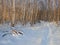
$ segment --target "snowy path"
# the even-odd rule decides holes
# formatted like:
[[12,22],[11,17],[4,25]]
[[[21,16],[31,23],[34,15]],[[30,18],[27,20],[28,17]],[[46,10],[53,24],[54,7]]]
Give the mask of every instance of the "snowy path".
[[60,27],[56,27],[53,23],[44,22],[40,24],[38,23],[33,26],[29,26],[28,23],[26,26],[16,25],[15,28],[16,29],[21,31],[25,34],[23,36],[15,37],[11,35],[8,35],[4,37],[2,37],[2,33],[3,35],[5,32],[3,34],[3,29],[4,31],[8,31],[9,29],[9,33],[11,29],[10,26],[4,25],[0,25],[0,45],[60,45]]

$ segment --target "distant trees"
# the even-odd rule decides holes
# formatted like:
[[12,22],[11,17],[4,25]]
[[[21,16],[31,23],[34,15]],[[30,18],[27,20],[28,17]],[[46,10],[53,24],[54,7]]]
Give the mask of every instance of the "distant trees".
[[3,12],[2,4],[2,0],[0,0],[0,23],[2,23],[2,22],[3,14],[2,16]]
[[36,23],[37,22],[41,21],[39,20],[49,21],[58,22],[60,19],[60,0],[43,0],[45,1],[39,0],[41,1],[33,0],[0,0],[0,23],[5,23],[9,22],[7,23],[11,22],[11,26],[15,26],[13,25],[16,24],[18,22],[22,23],[23,25],[29,22],[30,22],[31,25]]

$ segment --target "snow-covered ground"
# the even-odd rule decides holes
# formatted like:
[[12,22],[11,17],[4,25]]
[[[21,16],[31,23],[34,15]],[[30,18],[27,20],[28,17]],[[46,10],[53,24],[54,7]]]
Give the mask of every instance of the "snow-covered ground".
[[32,26],[31,27],[28,23],[26,26],[22,26],[21,24],[17,24],[14,28],[15,30],[23,32],[23,35],[19,36],[14,36],[9,34],[3,37],[1,36],[4,34],[8,32],[9,33],[10,33],[12,29],[11,26],[10,26],[6,24],[0,25],[0,45],[60,45],[60,26],[56,26],[55,24],[51,22],[52,23],[41,21],[41,23],[38,23]]

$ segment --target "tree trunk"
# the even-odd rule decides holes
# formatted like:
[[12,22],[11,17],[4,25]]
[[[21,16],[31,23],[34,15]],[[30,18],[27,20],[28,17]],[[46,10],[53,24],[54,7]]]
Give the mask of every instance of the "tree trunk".
[[15,21],[15,0],[13,0],[13,12],[12,19],[11,26],[14,27]]

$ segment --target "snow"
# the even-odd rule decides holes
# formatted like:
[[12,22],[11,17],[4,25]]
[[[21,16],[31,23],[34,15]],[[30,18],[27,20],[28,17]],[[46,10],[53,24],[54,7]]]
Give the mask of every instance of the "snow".
[[[15,27],[13,28],[9,25],[6,24],[0,25],[0,45],[60,45],[60,26],[56,26],[53,22],[49,22],[41,21],[41,23],[36,23],[35,25],[31,26],[30,26],[29,22],[27,25],[23,26],[20,24],[15,25]],[[17,35],[19,36],[15,35],[14,36],[10,34],[9,34],[4,37],[1,36],[6,33],[10,33],[12,29],[16,29],[15,30],[23,32],[23,35]]]

